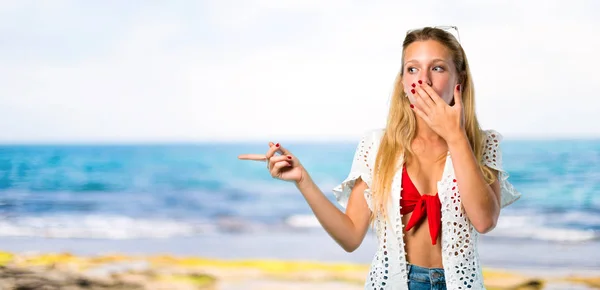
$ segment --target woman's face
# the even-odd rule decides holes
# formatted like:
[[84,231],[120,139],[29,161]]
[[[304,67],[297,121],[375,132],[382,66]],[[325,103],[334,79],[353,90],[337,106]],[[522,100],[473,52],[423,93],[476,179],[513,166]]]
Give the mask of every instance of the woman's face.
[[431,40],[425,41],[417,41],[412,43],[405,49],[404,64],[404,68],[402,81],[405,93],[407,94],[411,104],[416,104],[415,95],[411,93],[413,83],[418,86],[420,80],[424,84],[429,84],[438,95],[441,98],[448,104],[452,102],[454,94],[454,90],[459,80],[456,69],[448,49],[439,42]]

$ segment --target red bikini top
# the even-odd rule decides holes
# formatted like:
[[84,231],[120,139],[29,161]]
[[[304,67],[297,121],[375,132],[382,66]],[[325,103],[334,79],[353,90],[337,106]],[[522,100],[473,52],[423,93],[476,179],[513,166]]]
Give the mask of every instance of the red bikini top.
[[432,195],[421,195],[411,180],[408,174],[405,166],[403,166],[402,179],[402,186],[400,204],[401,208],[400,213],[403,215],[413,212],[411,217],[405,227],[405,230],[408,231],[427,216],[432,244],[435,245],[441,228],[441,203],[438,194]]

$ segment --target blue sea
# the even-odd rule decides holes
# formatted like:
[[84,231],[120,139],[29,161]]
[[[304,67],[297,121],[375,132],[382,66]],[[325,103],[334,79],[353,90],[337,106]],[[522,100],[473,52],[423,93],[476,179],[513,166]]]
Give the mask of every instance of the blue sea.
[[[237,155],[243,153],[263,153],[267,145],[250,143],[208,143],[198,144],[122,145],[0,145],[0,237],[18,237],[68,239],[95,239],[114,240],[200,237],[217,233],[253,235],[321,230],[304,199],[292,183],[271,179],[262,162],[237,160]],[[550,243],[586,243],[600,238],[600,140],[527,141],[507,140],[503,144],[505,168],[510,172],[510,179],[523,196],[518,202],[504,209],[497,228],[486,236],[502,239],[535,240]],[[331,189],[346,177],[351,164],[356,143],[286,143],[284,145],[299,157],[322,190],[334,201]]]

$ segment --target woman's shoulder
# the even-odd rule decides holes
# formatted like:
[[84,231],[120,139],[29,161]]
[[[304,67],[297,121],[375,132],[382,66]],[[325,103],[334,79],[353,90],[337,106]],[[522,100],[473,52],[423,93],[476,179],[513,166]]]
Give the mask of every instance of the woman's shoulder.
[[483,137],[483,140],[488,141],[494,141],[498,142],[502,141],[503,137],[503,136],[500,132],[495,129],[489,128],[491,129],[481,129],[480,131]]
[[501,141],[503,140],[503,136],[497,131],[493,129],[486,130],[483,130],[485,137],[483,142],[485,147],[484,147],[482,160],[485,165],[492,169],[498,171],[498,176],[501,186],[501,208],[505,207],[513,203],[521,197],[521,193],[509,182],[509,174],[504,167],[503,160],[503,154],[501,146]]
[[372,129],[369,129],[362,132],[361,141],[361,142],[378,143],[379,143],[384,134],[385,130],[384,128],[376,128]]
[[482,136],[481,141],[483,148],[483,152],[482,152],[484,159],[493,160],[495,163],[496,159],[500,162],[501,156],[500,158],[501,152],[501,143],[504,137],[501,133],[494,129],[482,129],[481,132]]
[[356,148],[355,157],[355,161],[364,162],[366,167],[368,167],[373,163],[378,151],[381,139],[384,133],[384,129],[370,129],[362,132],[360,139]]

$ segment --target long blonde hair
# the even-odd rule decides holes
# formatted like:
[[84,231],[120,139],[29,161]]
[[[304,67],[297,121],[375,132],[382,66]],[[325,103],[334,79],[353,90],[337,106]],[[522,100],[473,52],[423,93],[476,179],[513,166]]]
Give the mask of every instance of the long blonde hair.
[[[392,180],[399,165],[400,156],[404,159],[414,156],[411,144],[416,134],[416,120],[415,115],[409,107],[409,101],[406,97],[402,83],[404,64],[402,64],[399,74],[396,78],[386,125],[375,160],[372,195],[374,209],[372,217],[378,214],[387,216],[387,204],[390,193]],[[455,66],[459,75],[459,82],[461,86],[462,99],[465,121],[464,125],[467,137],[476,157],[486,181],[490,184],[494,182],[495,177],[491,170],[482,164],[482,157],[483,149],[482,142],[483,137],[475,112],[474,88],[468,63],[465,53],[462,47],[453,35],[441,29],[427,27],[409,32],[403,43],[402,59],[404,59],[406,48],[415,41],[435,40],[445,46],[450,52]]]

